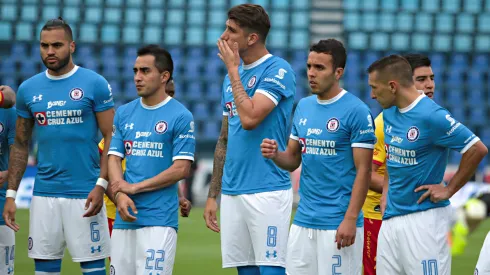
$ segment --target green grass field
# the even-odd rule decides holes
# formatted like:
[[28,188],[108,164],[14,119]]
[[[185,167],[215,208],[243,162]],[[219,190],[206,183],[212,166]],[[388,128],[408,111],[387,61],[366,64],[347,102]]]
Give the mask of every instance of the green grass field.
[[[217,275],[237,274],[234,269],[221,269],[220,242],[219,234],[210,231],[206,227],[202,218],[203,209],[199,208],[193,209],[190,217],[185,219],[181,219],[180,222],[176,260],[173,274],[178,275],[192,275],[196,274]],[[458,275],[463,274],[472,274],[484,239],[487,233],[490,229],[490,222],[488,219],[484,224],[479,227],[477,231],[472,234],[469,239],[469,244],[464,255],[453,258],[452,274]],[[16,217],[22,229],[16,234],[15,271],[15,275],[29,275],[34,274],[34,264],[32,260],[27,257],[28,217],[28,210],[19,210]],[[79,265],[72,262],[70,256],[66,253],[63,263],[61,275],[66,275],[81,274]]]

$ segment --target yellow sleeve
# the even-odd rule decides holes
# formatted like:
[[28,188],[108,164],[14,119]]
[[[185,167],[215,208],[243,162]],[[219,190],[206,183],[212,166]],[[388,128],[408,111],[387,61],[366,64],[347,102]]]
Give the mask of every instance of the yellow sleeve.
[[376,165],[382,166],[385,164],[386,156],[384,137],[384,132],[383,125],[384,127],[382,112],[375,120],[375,135],[377,139],[377,141],[374,148],[373,157],[373,163],[378,164]]

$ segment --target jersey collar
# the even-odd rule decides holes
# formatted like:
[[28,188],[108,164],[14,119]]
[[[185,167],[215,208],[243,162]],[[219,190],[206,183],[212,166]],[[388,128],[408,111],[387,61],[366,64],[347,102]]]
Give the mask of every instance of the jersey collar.
[[52,80],[59,80],[68,78],[77,72],[79,66],[75,65],[73,69],[67,73],[59,76],[54,76],[49,74],[47,69],[45,72],[46,76],[46,77]]
[[322,105],[326,105],[331,104],[337,101],[343,96],[347,93],[347,91],[343,89],[339,94],[332,98],[327,100],[321,100],[317,98],[317,102]]
[[165,100],[161,102],[156,105],[152,106],[145,105],[142,101],[141,97],[140,99],[140,103],[143,108],[149,110],[154,110],[159,108],[167,104],[172,98],[171,96],[168,96]]
[[405,113],[411,110],[425,97],[426,97],[425,94],[422,93],[422,94],[418,96],[416,100],[415,100],[408,106],[404,108],[400,108],[399,111],[401,113]]
[[267,54],[264,56],[252,63],[247,65],[243,64],[243,68],[244,70],[248,70],[258,66],[264,62],[265,61],[273,55],[271,54]]

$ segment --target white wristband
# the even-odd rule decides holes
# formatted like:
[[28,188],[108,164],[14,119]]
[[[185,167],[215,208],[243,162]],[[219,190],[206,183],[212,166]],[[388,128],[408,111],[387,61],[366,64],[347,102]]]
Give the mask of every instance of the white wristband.
[[6,191],[6,197],[9,198],[14,198],[15,200],[17,192],[17,191],[9,189],[9,190]]
[[108,185],[108,181],[103,178],[98,178],[96,185],[102,186],[106,191]]

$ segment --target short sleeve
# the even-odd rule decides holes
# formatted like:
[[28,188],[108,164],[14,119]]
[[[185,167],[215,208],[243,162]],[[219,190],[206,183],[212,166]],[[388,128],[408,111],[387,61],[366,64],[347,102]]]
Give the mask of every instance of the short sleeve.
[[350,118],[350,125],[351,135],[350,137],[351,147],[363,148],[370,149],[374,149],[374,145],[376,141],[376,138],[374,132],[374,122],[371,114],[368,108],[363,104],[362,104],[354,108]]
[[113,98],[112,89],[109,83],[101,76],[100,75],[95,84],[94,95],[94,111],[97,112],[101,112],[109,109],[114,107],[114,102]]
[[8,133],[8,142],[9,146],[13,145],[14,143],[15,136],[16,132],[16,121],[17,117],[16,112],[16,108],[10,108],[8,114],[9,112]]
[[175,130],[173,140],[173,149],[172,153],[173,157],[172,160],[174,161],[178,159],[181,159],[194,161],[195,145],[195,126],[192,114],[189,112],[185,112],[176,122],[175,126]]
[[455,150],[463,154],[473,145],[480,140],[480,139],[463,124],[455,120],[449,112],[443,108],[439,108],[430,114],[429,119],[429,129],[431,129],[433,140],[436,145]]
[[26,89],[25,84],[22,84],[19,88],[16,95],[16,105],[17,115],[24,118],[28,119],[33,118],[26,101],[25,99]]
[[125,146],[122,135],[120,127],[120,117],[122,108],[119,108],[116,112],[114,119],[113,130],[112,137],[109,150],[107,155],[115,155],[120,157],[123,158],[125,157]]
[[290,139],[296,140],[297,141],[299,140],[299,136],[298,123],[300,109],[298,104],[294,113],[293,117],[293,121],[291,130]]
[[273,101],[275,105],[278,105],[282,98],[294,97],[296,92],[296,86],[295,73],[287,63],[283,62],[278,62],[273,66],[272,66],[262,75],[259,83],[256,89],[255,93],[260,93],[266,96]]
[[377,165],[381,166],[385,163],[386,159],[386,154],[384,138],[384,131],[383,126],[384,128],[383,117],[381,113],[375,120],[375,130],[376,142],[374,147],[373,156],[373,163],[377,164]]

